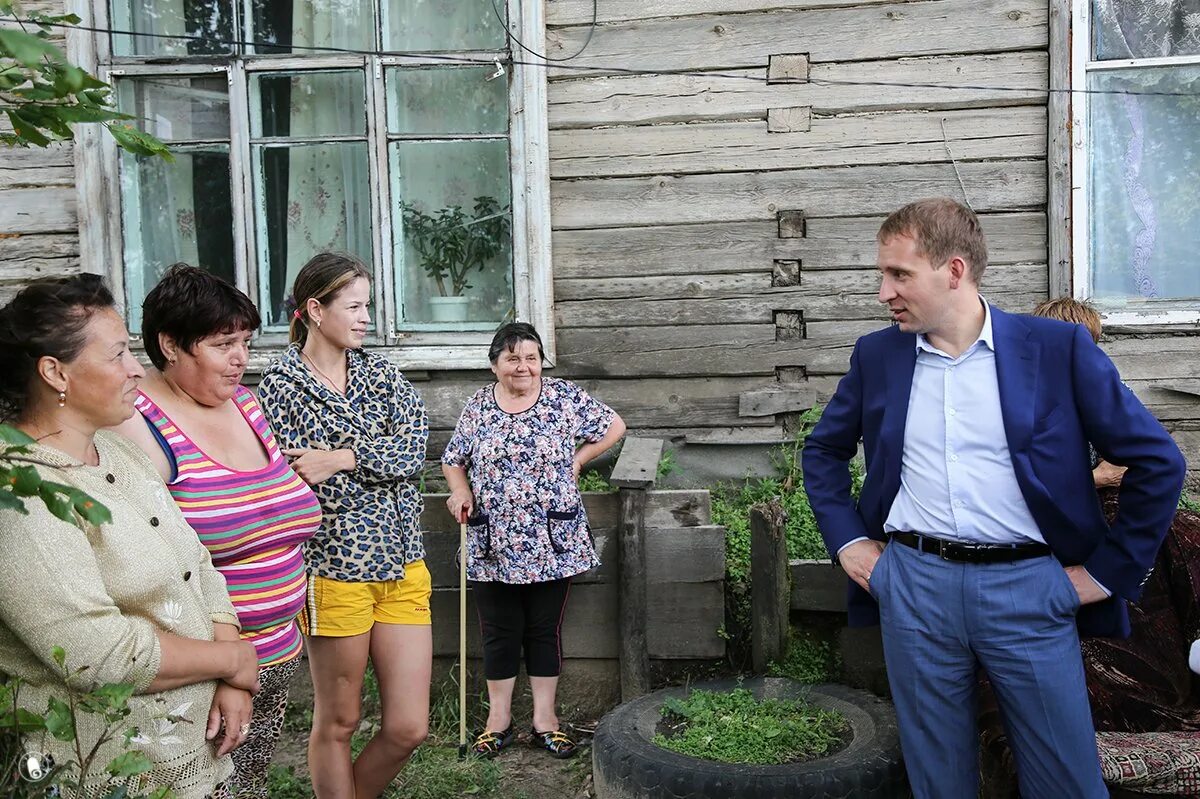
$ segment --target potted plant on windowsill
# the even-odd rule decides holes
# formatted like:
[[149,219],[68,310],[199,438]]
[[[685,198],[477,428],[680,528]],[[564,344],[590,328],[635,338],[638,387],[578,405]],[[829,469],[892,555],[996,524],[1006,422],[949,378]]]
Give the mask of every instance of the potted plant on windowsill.
[[510,237],[509,207],[501,207],[495,197],[484,195],[476,197],[470,213],[458,205],[446,206],[432,213],[425,212],[414,204],[402,203],[404,235],[421,259],[421,267],[436,286],[439,296],[429,298],[432,322],[466,321],[469,299],[463,292],[474,287],[469,281],[473,273],[482,273],[503,250]]

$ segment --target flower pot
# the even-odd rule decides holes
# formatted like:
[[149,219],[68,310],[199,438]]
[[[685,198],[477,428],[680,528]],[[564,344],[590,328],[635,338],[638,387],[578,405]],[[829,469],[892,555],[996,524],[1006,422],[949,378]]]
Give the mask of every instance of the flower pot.
[[446,297],[438,296],[429,298],[432,322],[467,322],[470,301],[470,297],[458,296],[450,296]]

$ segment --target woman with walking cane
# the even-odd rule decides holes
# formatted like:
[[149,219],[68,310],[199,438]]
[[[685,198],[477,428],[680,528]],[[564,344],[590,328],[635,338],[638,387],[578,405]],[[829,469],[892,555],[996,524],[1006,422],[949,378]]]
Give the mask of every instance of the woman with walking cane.
[[561,624],[571,578],[599,564],[576,482],[583,465],[616,444],[626,429],[618,414],[569,381],[542,376],[543,348],[538,332],[527,323],[510,323],[495,333],[488,355],[497,382],[480,389],[465,406],[441,461],[450,488],[449,511],[457,521],[467,517],[466,560],[483,631],[484,665],[490,705],[486,728],[474,741],[475,753],[493,758],[515,738],[510,703],[523,652],[533,696],[532,744],[561,759],[573,755],[578,747],[560,728],[554,704],[561,663]]
[[[295,277],[291,347],[266,370],[260,387],[261,403],[297,473],[313,487],[324,512],[322,525],[307,547],[309,594],[301,622],[306,632],[315,703],[308,755],[314,790],[318,799],[360,799],[381,795],[427,735],[432,651],[429,602],[432,588],[418,525],[423,501],[414,479],[423,467],[429,425],[422,400],[402,374],[383,357],[361,349],[370,321],[370,272],[350,255],[318,254]],[[354,760],[349,742],[360,721],[362,687],[368,658],[378,680],[382,710],[381,729]]]

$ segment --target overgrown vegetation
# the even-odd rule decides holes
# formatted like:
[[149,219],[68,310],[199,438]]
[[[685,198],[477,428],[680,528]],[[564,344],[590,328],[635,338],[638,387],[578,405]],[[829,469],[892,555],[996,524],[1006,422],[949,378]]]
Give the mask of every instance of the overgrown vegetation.
[[0,109],[12,126],[12,133],[0,131],[0,145],[46,147],[53,143],[73,139],[73,125],[84,123],[100,124],[112,135],[118,146],[139,156],[157,156],[173,162],[173,157],[166,146],[153,136],[123,123],[134,118],[113,108],[110,86],[69,61],[51,39],[65,27],[79,24],[80,18],[73,14],[48,14],[38,11],[23,12],[13,0],[0,0],[0,18],[17,23],[15,27],[7,24],[0,28]]
[[[70,687],[79,683],[87,666],[74,669],[67,667],[65,649],[54,647],[52,656],[64,683],[62,696],[51,696],[43,714],[21,707],[20,696],[22,681],[15,677],[0,682],[0,795],[9,799],[40,799],[68,794],[84,794],[101,799],[170,799],[174,794],[166,787],[144,786],[142,777],[154,767],[149,758],[135,748],[133,741],[138,731],[127,726],[133,685],[105,684],[88,691]],[[52,763],[29,751],[25,742],[41,735],[46,735],[69,746],[74,756],[65,762]],[[84,737],[79,728],[86,716],[97,717],[102,721],[101,732],[93,739]],[[106,762],[100,758],[100,751],[119,740],[123,744],[121,753]],[[185,720],[168,715],[164,722],[174,724]]]
[[[496,762],[472,756],[458,760],[458,693],[453,671],[441,684],[431,706],[429,739],[417,751],[398,779],[383,795],[385,799],[455,799],[466,796],[486,797],[495,793],[500,783],[501,769]],[[378,730],[381,710],[378,682],[371,668],[364,678],[362,716],[366,721],[351,739],[351,750],[357,756]],[[312,799],[313,793],[308,775],[298,774],[294,768],[274,764],[270,769],[268,792],[272,799]],[[285,729],[306,736],[313,720],[311,708],[291,704],[285,718]],[[471,703],[475,711],[468,721],[468,729],[479,728],[486,719],[487,705],[485,697]]]
[[828,642],[809,634],[793,632],[789,642],[788,649],[782,661],[769,664],[768,675],[774,677],[783,677],[807,684],[815,684],[833,681],[840,672],[841,662],[839,651]]
[[802,761],[824,756],[839,747],[849,733],[849,724],[840,713],[815,707],[803,702],[777,699],[757,700],[749,689],[740,687],[728,692],[694,690],[684,699],[669,697],[662,708],[663,724],[653,740],[656,745],[688,756],[729,763],[768,765]]
[[[581,492],[613,493],[618,489],[610,483],[611,469],[615,465],[621,444],[619,442],[606,459],[608,470],[590,469],[581,474],[578,484]],[[673,451],[664,449],[656,469],[656,480],[661,480],[678,471],[680,467],[677,462]]]

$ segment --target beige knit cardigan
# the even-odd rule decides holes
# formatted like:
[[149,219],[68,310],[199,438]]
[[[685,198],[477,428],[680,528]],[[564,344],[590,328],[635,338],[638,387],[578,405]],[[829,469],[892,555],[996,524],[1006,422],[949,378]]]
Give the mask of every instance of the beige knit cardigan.
[[[96,435],[99,466],[82,465],[58,450],[39,445],[23,458],[33,462],[43,479],[77,487],[108,507],[114,520],[101,526],[68,524],[51,515],[39,501],[26,501],[28,515],[0,510],[0,673],[21,678],[20,704],[36,712],[44,712],[51,694],[65,699],[65,685],[51,652],[61,646],[80,687],[85,690],[107,683],[131,683],[135,689],[126,726],[138,730],[131,745],[148,756],[155,766],[148,776],[149,784],[172,787],[179,799],[204,799],[233,769],[229,757],[219,758],[204,735],[216,685],[212,680],[158,693],[146,692],[159,670],[161,652],[156,630],[211,641],[214,622],[238,624],[222,575],[213,567],[208,553],[185,521],[147,457],[135,446],[113,433]],[[50,753],[60,763],[76,760],[74,749],[47,736],[32,736],[24,743],[29,750]],[[89,749],[103,728],[97,716],[80,715],[79,736]],[[99,754],[94,770],[102,770],[123,749],[120,740]],[[98,786],[83,795],[104,795]]]

